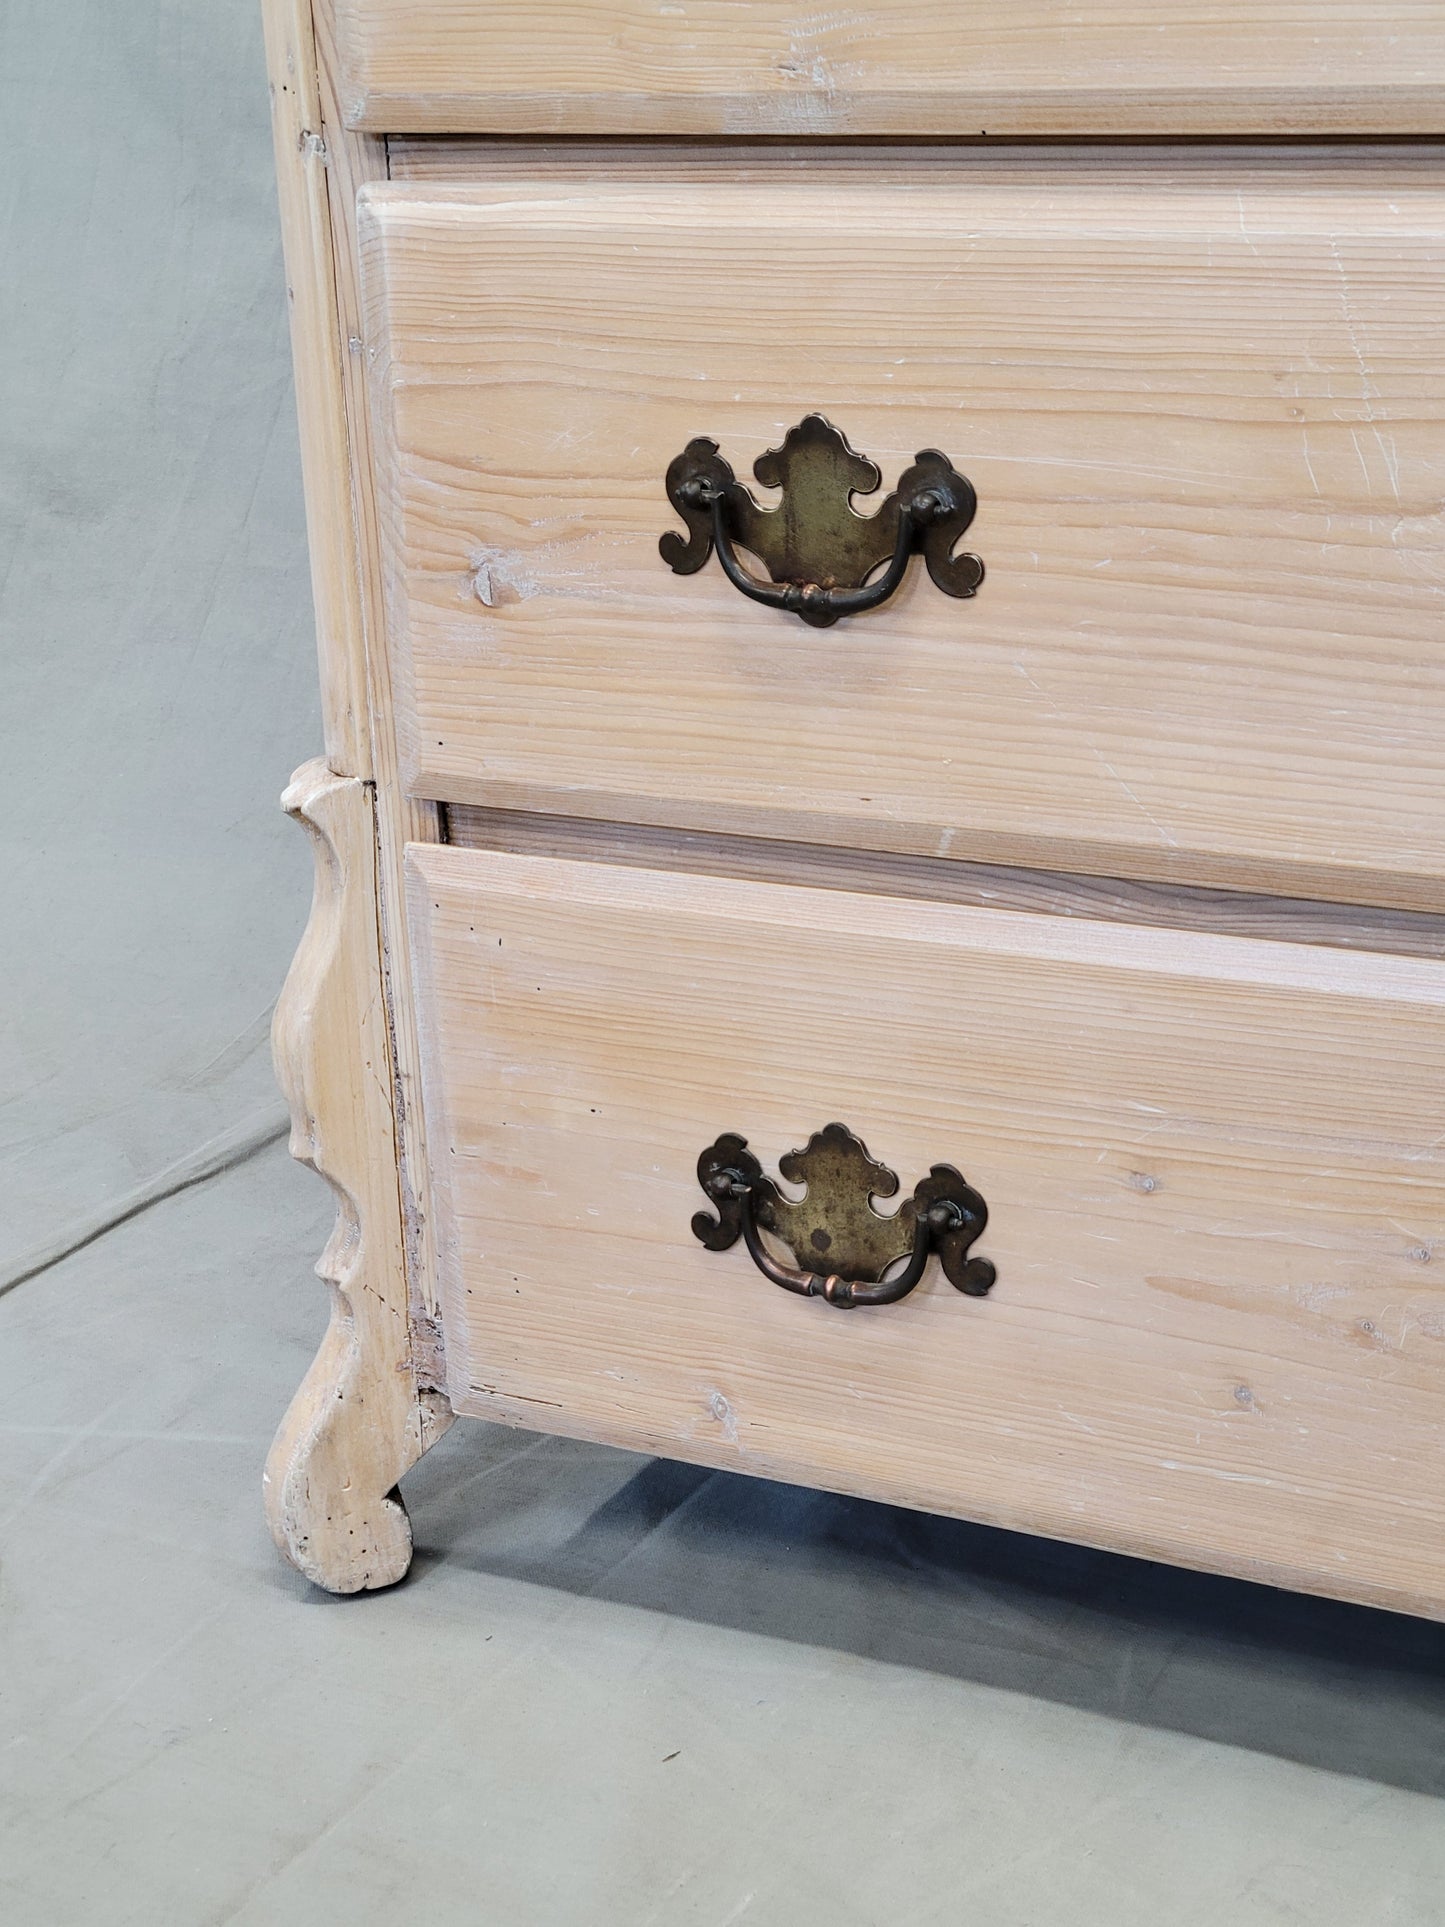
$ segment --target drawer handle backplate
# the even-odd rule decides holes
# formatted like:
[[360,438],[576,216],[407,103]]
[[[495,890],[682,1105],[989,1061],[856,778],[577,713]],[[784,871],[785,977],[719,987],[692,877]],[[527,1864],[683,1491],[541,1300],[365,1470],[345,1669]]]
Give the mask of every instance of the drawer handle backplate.
[[[951,1165],[935,1165],[893,1216],[876,1212],[871,1199],[895,1196],[900,1184],[895,1172],[871,1158],[863,1142],[842,1124],[832,1123],[779,1161],[782,1177],[807,1188],[800,1201],[783,1196],[739,1135],[723,1134],[698,1158],[698,1179],[718,1215],[700,1210],[691,1221],[694,1233],[711,1252],[729,1249],[741,1236],[756,1265],[774,1284],[805,1296],[820,1296],[841,1309],[892,1303],[906,1296],[922,1279],[930,1252],[936,1250],[946,1277],[968,1296],[985,1296],[995,1281],[995,1267],[986,1259],[966,1256],[988,1221],[984,1198]],[[768,1251],[761,1233],[771,1234],[790,1248],[797,1264],[788,1267]],[[885,1277],[892,1266],[905,1259],[904,1269]]]
[[[758,482],[783,492],[776,509],[760,506],[708,438],[696,438],[668,465],[667,496],[688,527],[688,537],[671,530],[660,538],[660,555],[678,575],[701,570],[715,547],[727,579],[748,598],[797,615],[814,627],[829,627],[841,617],[875,608],[888,599],[902,582],[912,553],[920,548],[935,586],[952,597],[973,597],[984,575],[983,563],[973,554],[952,555],[953,546],[974,519],[976,491],[939,450],[921,450],[873,516],[860,515],[852,506],[852,496],[872,494],[881,484],[881,471],[821,415],[810,414],[753,464]],[[735,551],[740,548],[762,560],[772,581],[764,582],[744,569]],[[886,562],[884,574],[868,580]]]

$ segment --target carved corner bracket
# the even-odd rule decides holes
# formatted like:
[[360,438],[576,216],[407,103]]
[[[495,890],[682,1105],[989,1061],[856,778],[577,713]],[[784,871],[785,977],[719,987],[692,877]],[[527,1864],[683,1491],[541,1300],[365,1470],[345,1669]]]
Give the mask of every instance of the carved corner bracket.
[[276,1544],[303,1574],[330,1591],[351,1592],[390,1585],[406,1574],[413,1538],[396,1482],[451,1422],[451,1409],[440,1392],[419,1390],[414,1373],[395,1148],[377,913],[375,825],[371,790],[362,780],[337,776],[319,760],[299,770],[281,801],[311,837],[316,868],[312,911],[277,1006],[273,1027],[275,1070],[291,1111],[291,1152],[328,1181],[337,1199],[337,1224],[315,1269],[332,1288],[331,1316],[320,1348],[278,1431],[263,1475],[267,1515]]

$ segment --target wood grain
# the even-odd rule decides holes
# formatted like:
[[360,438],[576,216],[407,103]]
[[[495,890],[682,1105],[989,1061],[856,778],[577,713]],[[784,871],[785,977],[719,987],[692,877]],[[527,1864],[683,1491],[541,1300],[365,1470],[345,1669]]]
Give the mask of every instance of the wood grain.
[[335,0],[348,122],[374,131],[727,135],[1055,135],[1313,133],[1414,134],[1445,131],[1445,24],[1435,0],[1317,0],[1305,8],[1278,0],[1171,0],[1164,6],[1114,0],[976,0],[965,9],[946,0],[871,0],[863,8],[827,14],[801,12],[779,0],[695,0],[661,7],[652,0],[556,0],[544,8],[490,0]]
[[1057,916],[1445,959],[1445,916],[1052,872],[631,825],[461,805],[446,809],[443,841],[454,846],[681,872],[1028,911]]
[[[439,1176],[452,1401],[466,1412],[1445,1617],[1445,1288],[1435,1276],[1445,1244],[1445,964],[999,911],[452,849],[409,852],[434,1164]],[[837,1116],[910,1184],[936,1160],[956,1163],[989,1201],[990,1221],[978,1247],[999,1269],[988,1300],[961,1299],[934,1269],[914,1295],[890,1309],[845,1313],[777,1291],[736,1250],[709,1255],[690,1234],[697,1154],[724,1128],[743,1132],[766,1165]]]
[[348,1593],[393,1584],[408,1570],[413,1542],[396,1481],[450,1422],[451,1413],[440,1390],[420,1383],[414,1369],[402,1242],[388,1044],[382,993],[375,879],[376,837],[370,790],[359,779],[339,777],[319,760],[298,770],[282,804],[311,835],[317,864],[312,913],[277,1007],[273,1036],[277,1075],[291,1107],[291,1152],[329,1181],[337,1199],[337,1225],[316,1270],[332,1289],[331,1315],[322,1345],[277,1434],[263,1475],[267,1515],[276,1544],[304,1575],[330,1591]]
[[[458,802],[1426,910],[1439,910],[1445,865],[1444,662],[1445,367],[1437,337],[1445,290],[1445,192],[1424,162],[1374,150],[1332,167],[1159,156],[1108,175],[1056,154],[996,167],[894,161],[876,177],[631,181],[366,190],[360,214],[392,660],[405,780],[416,794]],[[944,599],[916,568],[893,604],[822,635],[742,600],[716,569],[677,579],[657,559],[666,462],[695,434],[713,434],[740,473],[810,408],[827,412],[891,479],[919,447],[941,446],[978,485],[981,510],[967,538],[990,572],[974,602]]]

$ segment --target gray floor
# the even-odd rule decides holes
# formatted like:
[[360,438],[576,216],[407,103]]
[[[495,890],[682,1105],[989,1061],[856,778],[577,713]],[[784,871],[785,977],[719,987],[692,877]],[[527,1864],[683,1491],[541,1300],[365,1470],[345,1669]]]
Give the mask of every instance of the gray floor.
[[271,1426],[318,1336],[323,1291],[305,1269],[330,1217],[319,1186],[276,1149],[146,1214],[0,1302],[4,1547],[3,1918],[71,1923],[474,1922],[796,1927],[969,1922],[984,1927],[1436,1926],[1445,1916],[1445,1674],[1440,1629],[841,1500],[486,1427],[458,1426],[407,1481],[420,1551],[412,1579],[391,1593],[338,1602],[311,1591],[275,1557],[259,1518],[258,1469]]
[[325,1190],[274,1146],[142,1212],[6,1292],[24,1271],[280,1123],[265,1047],[270,1005],[305,916],[311,860],[273,798],[320,741],[256,0],[10,0],[0,11],[0,99],[8,164],[0,178],[0,618],[5,674],[0,789],[0,1920],[72,1924],[503,1922],[509,1927],[970,1923],[970,1927],[1440,1927],[1445,1921],[1445,1631],[820,1496],[479,1427],[458,1427],[407,1481],[420,1549],[413,1579],[391,1594],[341,1602],[312,1593],[279,1562],[260,1523],[258,1475],[267,1440],[322,1328],[325,1293],[309,1272],[331,1222]]

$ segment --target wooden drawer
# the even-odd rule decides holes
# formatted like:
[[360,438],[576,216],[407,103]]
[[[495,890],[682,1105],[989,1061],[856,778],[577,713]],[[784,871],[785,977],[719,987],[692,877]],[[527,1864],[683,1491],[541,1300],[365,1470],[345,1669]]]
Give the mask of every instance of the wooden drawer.
[[[592,864],[413,845],[407,862],[452,1405],[471,1413],[1445,1616],[1445,1302],[1434,1262],[1445,1237],[1445,965],[1430,961]],[[899,1304],[847,1311],[775,1289],[738,1248],[710,1253],[692,1233],[698,1154],[723,1131],[742,1132],[766,1165],[837,1117],[911,1184],[937,1162],[957,1164],[989,1206],[979,1250],[998,1268],[989,1297],[955,1293],[936,1264]]]
[[479,0],[336,0],[335,17],[347,124],[372,130],[614,133],[983,135],[1181,133],[1412,133],[1445,131],[1445,23],[1437,0],[1207,0],[1124,5],[1108,0],[889,0],[828,14],[803,15],[782,0],[605,0],[531,6]]
[[[1441,510],[1445,495],[1445,196],[1437,150],[1337,154],[901,157],[740,169],[733,178],[639,177],[373,188],[362,197],[362,248],[388,588],[388,644],[406,784],[425,798],[1417,908],[1438,907],[1445,868],[1445,579]],[[668,463],[695,436],[713,436],[739,475],[811,410],[822,410],[892,481],[921,448],[940,447],[978,488],[978,514],[964,541],[988,570],[971,602],[940,595],[917,562],[892,603],[823,632],[742,599],[716,566],[680,578],[659,559]]]

